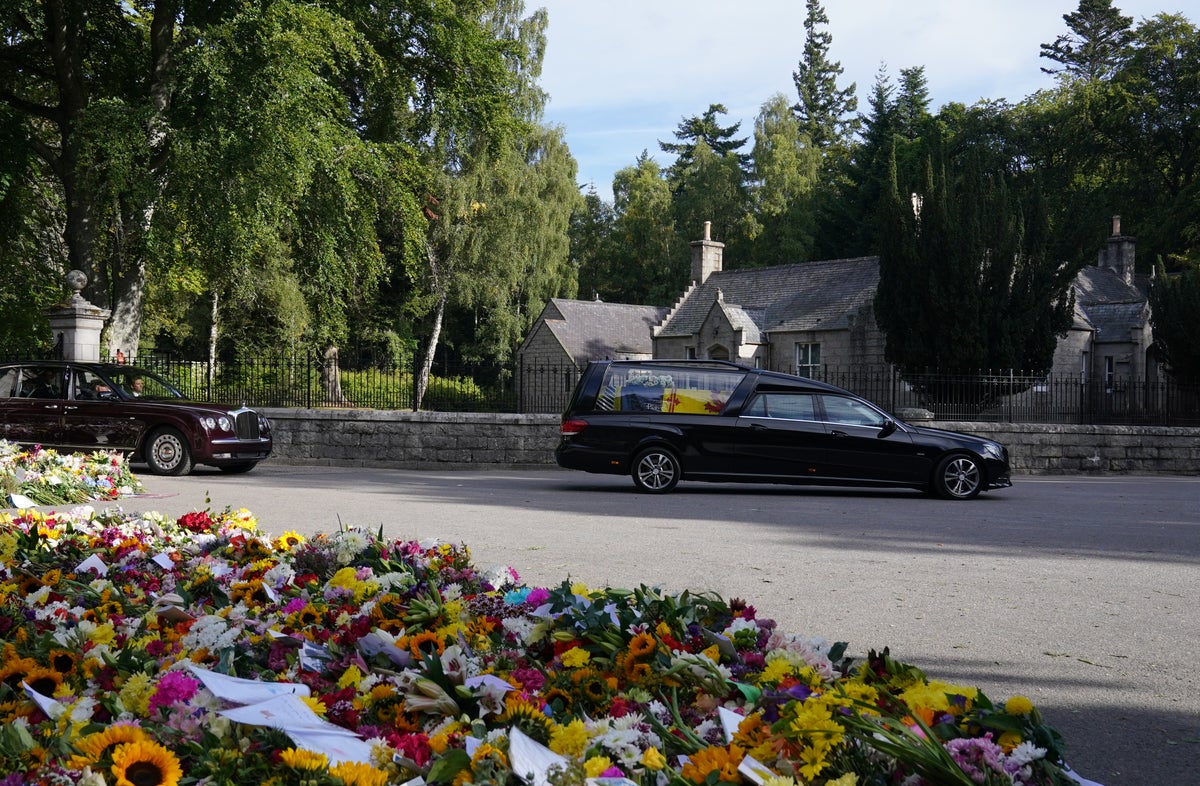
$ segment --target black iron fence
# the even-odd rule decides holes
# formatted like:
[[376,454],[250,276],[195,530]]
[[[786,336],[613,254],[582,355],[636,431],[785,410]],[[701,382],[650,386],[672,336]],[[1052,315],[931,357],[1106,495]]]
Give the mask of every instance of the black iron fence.
[[[1084,379],[1074,375],[1036,375],[990,371],[972,375],[902,374],[890,367],[853,368],[807,367],[787,370],[826,381],[868,398],[890,412],[916,408],[930,410],[937,420],[1078,424],[1200,425],[1200,388],[1177,385],[1170,380]],[[269,407],[333,407],[413,410],[418,378],[416,360],[392,366],[332,364],[315,357],[298,355],[256,356],[212,363],[151,355],[128,361],[160,374],[192,398]],[[429,411],[562,413],[582,370],[571,363],[521,362],[453,365],[439,360],[431,376],[420,409]]]
[[910,408],[929,409],[937,420],[1034,423],[1134,425],[1200,425],[1200,387],[1179,385],[1171,380],[1089,379],[1074,375],[1034,375],[1011,372],[986,371],[971,375],[950,375],[934,373],[904,374],[893,368],[839,369],[824,367],[815,369],[793,369],[792,373],[803,373],[850,390],[873,401],[892,412]]

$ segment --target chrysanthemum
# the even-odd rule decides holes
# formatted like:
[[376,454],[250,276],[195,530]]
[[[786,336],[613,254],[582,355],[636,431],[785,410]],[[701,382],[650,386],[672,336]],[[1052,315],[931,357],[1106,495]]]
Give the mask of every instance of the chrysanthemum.
[[116,778],[115,786],[176,786],[183,775],[179,760],[170,750],[155,742],[149,740],[122,744],[114,750],[112,772]]

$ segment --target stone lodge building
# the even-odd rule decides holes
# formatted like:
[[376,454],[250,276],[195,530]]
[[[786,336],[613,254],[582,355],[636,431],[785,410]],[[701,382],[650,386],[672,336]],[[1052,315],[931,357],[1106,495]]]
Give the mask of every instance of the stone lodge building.
[[[692,242],[691,282],[671,309],[555,299],[549,302],[517,353],[519,367],[533,360],[568,359],[580,368],[593,359],[695,358],[724,360],[807,376],[825,377],[829,372],[853,374],[886,368],[883,335],[874,322],[873,301],[879,278],[879,257],[827,260],[727,271],[723,268],[723,243],[711,240],[706,222],[704,239]],[[1119,392],[1123,381],[1158,381],[1160,370],[1153,353],[1148,298],[1149,277],[1134,274],[1135,239],[1120,233],[1119,217],[1114,217],[1112,234],[1100,250],[1096,264],[1083,268],[1074,280],[1075,314],[1069,334],[1058,342],[1051,374],[1078,375],[1080,380],[1105,380],[1106,387]]]

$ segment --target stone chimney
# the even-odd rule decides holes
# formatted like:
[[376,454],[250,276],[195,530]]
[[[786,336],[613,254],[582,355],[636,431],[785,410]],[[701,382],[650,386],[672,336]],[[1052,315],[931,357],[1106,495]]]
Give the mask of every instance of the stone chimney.
[[691,280],[701,285],[711,274],[722,271],[724,243],[711,240],[711,221],[705,221],[704,226],[704,235],[703,240],[691,241]]
[[1127,285],[1134,286],[1135,278],[1135,253],[1136,241],[1134,237],[1121,234],[1120,215],[1114,215],[1112,219],[1112,233],[1100,250],[1098,255],[1097,266],[1107,268],[1113,271],[1124,280]]

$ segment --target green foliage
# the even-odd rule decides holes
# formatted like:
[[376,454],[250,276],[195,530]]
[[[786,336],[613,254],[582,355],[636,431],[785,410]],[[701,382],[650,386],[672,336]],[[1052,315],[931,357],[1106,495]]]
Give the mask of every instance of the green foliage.
[[1200,268],[1194,267],[1170,276],[1160,263],[1150,294],[1155,348],[1171,376],[1181,383],[1193,385],[1200,384],[1200,344],[1196,340],[1196,325],[1200,310]]
[[801,124],[801,131],[821,150],[848,145],[852,133],[857,129],[857,121],[853,114],[857,111],[856,85],[852,83],[845,87],[838,87],[838,79],[845,71],[839,62],[830,60],[828,54],[833,38],[826,29],[829,20],[819,0],[806,0],[805,41],[802,58],[793,77],[799,99],[794,109]]
[[758,265],[784,264],[810,259],[815,235],[815,197],[821,154],[804,134],[786,98],[781,94],[777,94],[761,107],[755,126],[753,157],[756,211],[763,230],[753,243],[753,264]]
[[1113,73],[1126,53],[1126,47],[1132,36],[1130,29],[1133,21],[1131,17],[1123,16],[1110,0],[1081,0],[1075,12],[1064,14],[1063,18],[1071,32],[1058,36],[1053,44],[1042,44],[1040,56],[1061,64],[1059,68],[1042,68],[1047,73],[1062,73],[1065,77],[1092,80],[1107,77]]
[[[890,165],[890,186],[880,208],[885,224],[880,261],[880,282],[875,302],[876,319],[886,335],[886,358],[905,371],[973,375],[988,368],[1017,369],[1033,374],[1045,373],[1051,365],[1057,336],[1069,329],[1072,309],[1068,288],[1075,271],[1047,255],[1045,210],[1036,181],[1023,184],[1005,171],[1006,156],[987,142],[994,119],[986,116],[964,118],[957,134],[946,140],[939,134],[926,140],[926,164],[922,186],[910,190],[899,185],[893,156]],[[1011,191],[1010,179],[1021,187]]]

